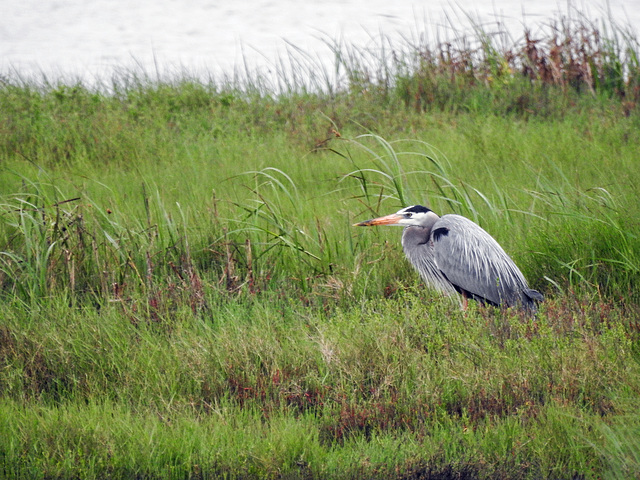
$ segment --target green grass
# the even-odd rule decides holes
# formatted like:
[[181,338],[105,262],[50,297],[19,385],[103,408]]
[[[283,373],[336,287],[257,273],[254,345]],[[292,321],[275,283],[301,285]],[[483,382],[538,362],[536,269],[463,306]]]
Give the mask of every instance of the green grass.
[[[412,291],[398,298],[325,314],[291,299],[247,303],[242,300],[213,305],[208,319],[186,310],[153,323],[137,323],[114,305],[100,312],[71,310],[60,304],[36,313],[28,325],[11,305],[3,309],[3,431],[12,433],[2,439],[6,473],[49,477],[92,476],[177,476],[227,474],[233,476],[332,475],[356,478],[364,474],[382,477],[424,469],[458,471],[481,476],[560,477],[617,469],[637,469],[637,405],[638,373],[637,350],[620,320],[623,313],[610,305],[594,305],[585,316],[571,310],[583,305],[562,305],[562,315],[548,310],[540,320],[461,312],[440,302],[423,302]],[[623,448],[610,441],[622,435]],[[625,458],[616,452],[619,447],[629,452]]]
[[[481,32],[452,58],[446,45],[411,50],[410,45],[376,55],[334,44],[342,84],[332,85],[325,70],[311,89],[300,80],[316,64],[307,56],[289,59],[300,70],[274,87],[258,75],[237,83],[204,84],[188,78],[154,82],[134,73],[115,78],[108,89],[6,78],[0,88],[0,421],[0,477],[39,478],[630,478],[640,473],[639,379],[640,253],[638,70],[636,40],[619,28],[600,38],[588,21],[576,24],[561,18],[544,41],[505,48]],[[535,318],[473,306],[467,312],[424,288],[401,252],[398,229],[354,229],[352,223],[420,202],[440,213],[460,213],[479,223],[505,247],[533,286],[548,297]],[[562,74],[548,77],[544,65],[552,65]],[[563,55],[555,56],[554,44],[562,43]]]

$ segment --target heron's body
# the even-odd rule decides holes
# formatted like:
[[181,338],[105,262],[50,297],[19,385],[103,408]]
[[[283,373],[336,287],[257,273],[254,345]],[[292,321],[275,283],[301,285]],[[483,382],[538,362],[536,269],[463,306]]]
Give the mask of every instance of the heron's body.
[[374,225],[403,225],[402,245],[407,258],[428,285],[448,295],[460,293],[465,300],[469,297],[483,303],[523,308],[530,311],[536,311],[536,302],[544,299],[540,293],[529,288],[525,278],[513,261],[496,241],[482,228],[467,218],[451,214],[440,217],[427,208],[418,205],[403,209],[394,214],[356,224],[361,226]]

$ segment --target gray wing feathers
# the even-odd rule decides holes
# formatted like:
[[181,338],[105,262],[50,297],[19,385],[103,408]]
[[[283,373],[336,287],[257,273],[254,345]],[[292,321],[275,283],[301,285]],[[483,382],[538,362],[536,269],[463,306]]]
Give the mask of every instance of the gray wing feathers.
[[464,217],[456,215],[444,215],[433,225],[433,253],[436,265],[451,283],[468,292],[498,305],[514,306],[518,304],[528,305],[533,302],[526,293],[529,289],[525,278],[512,260],[489,234],[476,224]]

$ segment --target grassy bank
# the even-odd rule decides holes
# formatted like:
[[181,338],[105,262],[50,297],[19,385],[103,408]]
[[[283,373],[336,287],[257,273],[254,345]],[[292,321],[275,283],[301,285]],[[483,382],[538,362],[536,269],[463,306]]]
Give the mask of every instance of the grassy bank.
[[[63,83],[52,85],[6,77],[0,89],[0,212],[0,430],[0,476],[35,478],[263,478],[627,478],[640,472],[640,440],[638,432],[640,273],[640,169],[639,72],[635,39],[618,28],[603,36],[591,23],[557,20],[541,40],[527,34],[520,45],[504,46],[480,31],[456,44],[402,46],[389,55],[334,45],[340,82],[309,86],[294,79],[274,87],[261,77],[207,84],[185,78],[154,82],[133,73],[114,78],[108,90]],[[352,223],[414,203],[424,203],[440,213],[461,213],[479,223],[503,245],[533,285],[548,297],[535,319],[474,306],[467,312],[426,290],[403,258],[397,229],[357,231]],[[313,65],[298,62],[299,73]]]
[[38,313],[29,324],[12,309],[6,308],[2,355],[12,365],[3,372],[2,428],[7,434],[1,441],[7,475],[43,477],[192,477],[221,475],[254,477],[423,478],[419,475],[504,478],[596,476],[611,470],[622,474],[638,467],[637,419],[638,353],[616,307],[593,305],[585,315],[580,304],[564,305],[562,314],[531,320],[494,314],[462,313],[456,307],[423,301],[414,290],[402,296],[326,314],[289,299],[224,302],[211,308],[209,320],[186,310],[154,324],[136,324],[118,309],[73,311],[64,306]]

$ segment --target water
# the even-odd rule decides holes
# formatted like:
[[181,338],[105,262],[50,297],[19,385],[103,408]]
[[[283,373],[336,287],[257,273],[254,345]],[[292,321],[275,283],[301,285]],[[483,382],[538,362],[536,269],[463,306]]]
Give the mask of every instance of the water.
[[[365,46],[380,32],[393,39],[424,36],[430,38],[454,27],[463,32],[468,26],[467,14],[471,14],[477,23],[495,26],[497,22],[516,39],[523,34],[523,24],[531,26],[568,12],[568,4],[547,0],[527,1],[495,0],[479,0],[463,10],[452,5],[450,0],[432,0],[428,2],[373,0],[330,1],[250,0],[227,2],[212,0],[48,0],[3,0],[0,22],[0,73],[11,71],[25,77],[45,75],[51,79],[62,77],[91,81],[108,78],[120,70],[140,69],[167,74],[185,72],[195,75],[216,75],[227,73],[246,62],[251,66],[270,69],[278,58],[286,57],[290,44],[325,61],[331,59],[331,53],[322,39],[341,39],[346,43]],[[610,0],[608,7],[615,21],[630,25],[636,32],[640,29],[640,0]],[[594,1],[571,2],[573,11],[587,12],[587,18],[595,20],[603,17],[608,4]]]

